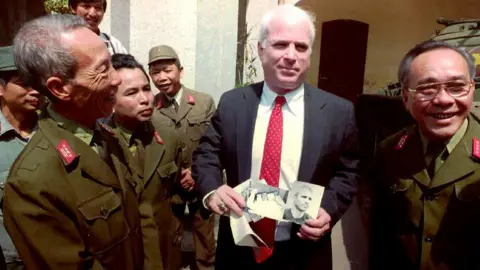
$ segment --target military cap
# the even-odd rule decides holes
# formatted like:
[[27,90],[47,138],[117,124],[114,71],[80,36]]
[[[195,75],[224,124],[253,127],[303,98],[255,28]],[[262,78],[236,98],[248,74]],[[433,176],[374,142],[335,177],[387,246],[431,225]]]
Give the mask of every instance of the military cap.
[[172,59],[176,60],[180,65],[180,60],[177,54],[173,48],[169,46],[165,45],[160,45],[154,47],[150,49],[149,54],[149,58],[148,63],[149,65],[154,62],[160,60],[167,60]]
[[12,46],[7,46],[5,47],[0,47],[0,72],[5,71],[13,71],[17,70],[17,69],[14,62]]

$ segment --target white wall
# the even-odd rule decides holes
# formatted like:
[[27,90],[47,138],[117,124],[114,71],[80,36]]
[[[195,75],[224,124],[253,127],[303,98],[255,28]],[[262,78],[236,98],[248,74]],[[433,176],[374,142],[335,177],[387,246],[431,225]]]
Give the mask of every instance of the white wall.
[[217,100],[224,91],[230,89],[234,86],[234,79],[236,50],[238,6],[235,1],[205,0],[111,0],[101,26],[102,31],[110,33],[121,41],[130,53],[146,66],[148,59],[148,52],[151,47],[162,44],[172,46],[177,52],[184,69],[184,77],[181,81],[188,87],[211,94]]

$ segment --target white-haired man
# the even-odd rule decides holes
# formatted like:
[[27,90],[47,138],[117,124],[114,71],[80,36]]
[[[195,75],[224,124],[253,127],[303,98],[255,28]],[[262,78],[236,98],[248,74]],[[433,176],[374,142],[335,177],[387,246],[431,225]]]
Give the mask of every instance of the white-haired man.
[[[359,176],[359,157],[354,110],[350,102],[313,87],[305,83],[305,76],[310,64],[310,56],[315,34],[314,21],[308,13],[292,5],[280,5],[266,14],[262,22],[258,50],[264,73],[265,81],[227,92],[222,96],[217,110],[193,157],[193,174],[199,194],[209,209],[217,214],[226,214],[231,211],[241,215],[245,201],[231,188],[250,178],[265,179],[269,185],[290,189],[294,181],[303,181],[325,186],[326,190],[318,214],[300,226],[290,223],[265,219],[250,225],[270,246],[256,249],[234,245],[228,217],[221,217],[218,239],[216,269],[327,269],[331,268],[331,249],[330,230],[350,205],[357,188]],[[222,184],[222,172],[224,168],[227,176],[227,185]]]

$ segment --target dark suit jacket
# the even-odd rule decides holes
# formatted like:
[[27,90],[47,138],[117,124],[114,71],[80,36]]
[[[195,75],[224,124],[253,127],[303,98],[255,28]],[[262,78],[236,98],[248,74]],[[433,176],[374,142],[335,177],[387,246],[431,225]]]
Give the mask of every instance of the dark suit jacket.
[[[305,84],[305,112],[303,145],[298,180],[325,186],[326,188],[321,205],[332,217],[332,225],[336,223],[349,206],[356,191],[359,178],[359,151],[357,141],[357,131],[353,106],[350,102],[326,92]],[[197,182],[197,188],[200,198],[222,185],[222,169],[226,170],[228,186],[234,187],[250,178],[253,135],[256,116],[263,86],[263,82],[232,90],[222,95],[218,108],[211,120],[211,125],[200,140],[200,144],[193,156],[193,177]],[[317,242],[299,240],[296,234],[299,226],[293,225],[291,242],[295,252],[290,256],[297,269],[316,269],[320,266],[326,270],[331,263],[331,247],[329,235]],[[228,218],[221,217],[217,250],[217,269],[227,269],[248,267],[249,257],[253,257],[251,249],[234,245]],[[235,258],[246,258],[241,261]]]

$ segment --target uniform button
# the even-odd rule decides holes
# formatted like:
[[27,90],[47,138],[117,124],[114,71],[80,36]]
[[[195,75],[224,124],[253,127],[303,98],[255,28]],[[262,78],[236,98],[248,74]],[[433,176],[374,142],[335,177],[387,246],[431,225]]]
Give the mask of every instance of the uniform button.
[[103,216],[107,216],[109,212],[107,209],[102,206],[100,210],[100,214]]
[[425,237],[424,241],[427,243],[432,243],[433,242],[433,238],[430,236],[426,236],[428,237]]
[[177,128],[180,128],[181,127],[181,123],[179,122],[177,122],[176,125]]

